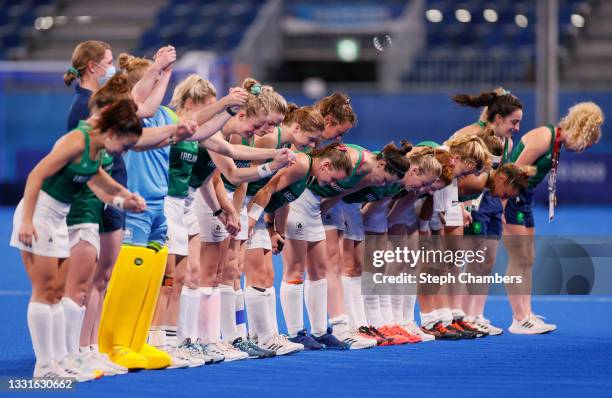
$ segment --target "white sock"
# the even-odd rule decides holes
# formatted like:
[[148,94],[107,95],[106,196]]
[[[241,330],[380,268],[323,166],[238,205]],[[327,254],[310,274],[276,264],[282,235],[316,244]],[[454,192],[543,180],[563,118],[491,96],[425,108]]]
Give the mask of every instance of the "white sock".
[[238,336],[242,338],[243,340],[247,338],[247,320],[245,308],[245,296],[244,292],[242,289],[235,291],[236,309],[236,327]]
[[366,312],[368,324],[378,328],[384,326],[384,320],[381,312],[380,305],[380,295],[365,295],[364,298],[365,312]]
[[351,291],[353,303],[356,315],[356,320],[351,319],[354,328],[357,328],[361,326],[367,326],[368,324],[366,315],[364,302],[364,298],[362,294],[362,276],[351,278]]
[[248,315],[249,313],[249,327],[252,327],[260,343],[265,343],[274,334],[273,325],[269,312],[268,297],[270,294],[270,289],[263,289],[263,291],[250,286],[245,289],[245,299]]
[[189,288],[185,285],[183,285],[179,298],[179,311],[177,323],[178,329],[178,335],[177,333],[178,340],[182,342],[187,337],[189,337],[188,334],[187,322],[189,306]]
[[175,326],[165,326],[164,331],[165,341],[164,339],[164,344],[168,346],[177,347],[179,344],[177,337],[178,328]]
[[437,310],[439,316],[439,320],[442,321],[443,325],[446,326],[450,325],[452,323],[453,319],[452,310],[451,312],[450,308],[445,307]]
[[220,295],[220,305],[221,333],[223,341],[231,344],[238,336],[236,321],[236,295],[233,286],[225,285],[219,285]]
[[52,325],[53,347],[54,359],[59,362],[67,356],[66,339],[66,320],[62,304],[61,303],[51,304]]
[[395,294],[390,297],[393,319],[393,325],[401,325],[403,318],[404,296]]
[[390,326],[393,325],[393,314],[391,304],[391,295],[380,295],[380,307],[384,325]]
[[426,313],[421,312],[420,315],[421,320],[421,324],[424,328],[429,329],[435,325],[440,320],[439,317],[437,310],[433,310],[432,312]]
[[197,325],[198,327],[197,336],[201,341],[201,342],[206,344],[215,341],[208,333],[209,331],[212,315],[212,303],[213,287],[201,287],[197,289],[200,293],[200,303],[198,311],[198,318]]
[[[193,342],[197,338],[198,332],[198,318],[200,302],[201,295],[199,289],[188,289],[188,303],[187,307],[186,332],[186,336],[184,337],[189,337]],[[180,333],[180,327],[179,330]]]
[[298,331],[304,329],[303,315],[304,295],[304,284],[293,284],[281,282],[280,297],[283,314],[286,322],[288,336],[293,337],[297,336]]
[[353,294],[352,289],[353,289],[352,282],[352,278],[347,276],[341,276],[343,288],[344,302],[346,311],[351,322],[351,326],[354,328],[358,318],[355,307],[353,298]]
[[63,297],[60,302],[63,307],[64,315],[65,313],[66,329],[66,347],[69,355],[75,355],[79,353],[79,347],[80,337],[85,311],[85,306],[80,306],[69,297]]
[[330,323],[333,330],[333,334],[336,336],[343,336],[350,332],[349,315],[340,315],[340,316],[330,319]]
[[275,287],[273,286],[266,289],[270,293],[268,296],[268,309],[269,313],[272,323],[274,333],[278,333],[278,326],[276,306],[277,306],[276,293]]
[[218,286],[213,288],[211,298],[211,313],[208,332],[209,340],[213,342],[218,341],[221,335],[221,291]]
[[416,295],[404,295],[403,319],[402,324],[406,325],[414,322],[414,316],[416,300]]
[[46,304],[35,302],[29,302],[27,310],[27,321],[33,347],[36,358],[36,363],[42,366],[49,364],[54,359],[52,331],[53,327],[51,308],[50,304]]
[[321,336],[327,332],[327,279],[322,279],[317,281],[306,280],[304,288],[304,297],[311,327],[311,333],[315,336]]
[[466,315],[464,311],[460,309],[452,309],[451,312],[453,319],[463,319]]

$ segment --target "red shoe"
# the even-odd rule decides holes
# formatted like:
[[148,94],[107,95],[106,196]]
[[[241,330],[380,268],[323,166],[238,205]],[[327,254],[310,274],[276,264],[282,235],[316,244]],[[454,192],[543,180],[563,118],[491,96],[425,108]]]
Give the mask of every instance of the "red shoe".
[[417,343],[422,341],[421,337],[413,334],[409,332],[405,329],[398,325],[397,325],[390,328],[389,329],[396,334],[407,338],[409,343]]
[[388,338],[382,334],[382,333],[372,326],[366,327],[368,326],[363,326],[358,329],[359,333],[369,334],[369,338],[373,338],[377,341],[377,345],[384,346],[393,345],[393,338]]
[[380,333],[382,333],[385,337],[394,339],[393,340],[392,345],[397,345],[406,344],[410,342],[408,338],[401,335],[397,334],[391,328],[387,326],[384,326],[378,329]]

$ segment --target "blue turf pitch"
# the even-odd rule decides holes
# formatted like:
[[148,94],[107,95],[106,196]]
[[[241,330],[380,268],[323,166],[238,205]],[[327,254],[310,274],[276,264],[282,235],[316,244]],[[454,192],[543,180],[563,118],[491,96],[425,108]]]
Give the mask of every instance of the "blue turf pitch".
[[[535,299],[534,310],[560,326],[557,332],[541,336],[516,336],[508,334],[470,341],[437,342],[395,347],[385,347],[362,351],[302,353],[288,357],[227,363],[194,369],[151,371],[109,378],[76,386],[76,396],[117,396],[162,394],[166,396],[281,396],[293,398],[331,396],[379,397],[384,396],[468,396],[472,397],[527,396],[612,396],[612,373],[609,362],[612,357],[612,297],[573,296],[569,297],[542,297]],[[12,209],[0,209],[0,253],[4,270],[0,286],[0,308],[3,326],[0,330],[0,394],[5,394],[7,377],[29,377],[34,361],[25,317],[28,298],[29,284],[17,251],[8,246],[11,227]],[[573,208],[559,209],[556,224],[545,223],[545,211],[537,211],[538,234],[612,234],[610,208]],[[510,320],[509,306],[504,297],[495,297],[487,303],[486,313],[496,325],[507,327]],[[283,319],[278,322],[284,328]]]

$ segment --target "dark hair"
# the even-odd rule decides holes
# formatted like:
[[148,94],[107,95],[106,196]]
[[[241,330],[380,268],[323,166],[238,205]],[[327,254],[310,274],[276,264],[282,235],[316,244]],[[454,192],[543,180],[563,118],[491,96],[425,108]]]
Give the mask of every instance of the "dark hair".
[[501,156],[503,153],[504,145],[503,141],[496,137],[493,129],[488,125],[475,134],[475,135],[479,137],[485,145],[487,149],[492,155],[497,156]]
[[442,167],[442,171],[439,178],[446,186],[450,184],[454,177],[454,168],[450,152],[445,150],[439,149],[434,149],[434,155],[436,159]]
[[319,110],[324,117],[331,115],[338,124],[350,122],[353,127],[357,122],[357,118],[350,103],[350,98],[348,95],[340,93],[334,93],[321,99],[315,103],[315,107]]
[[383,160],[386,162],[385,169],[388,172],[401,178],[405,176],[406,171],[410,168],[410,162],[405,155],[412,150],[412,144],[407,141],[403,140],[401,142],[401,147],[397,147],[393,142],[387,144],[379,154],[377,154],[377,160]]
[[459,105],[471,107],[475,108],[486,107],[486,110],[483,112],[485,121],[489,122],[493,122],[495,115],[498,114],[503,117],[506,117],[518,109],[523,109],[523,106],[521,102],[517,97],[502,89],[500,88],[490,91],[485,91],[476,96],[464,94],[455,95],[452,99]]
[[92,95],[88,103],[89,109],[100,109],[117,101],[124,99],[131,99],[131,92],[127,74],[124,72],[118,72],[112,77],[100,88]]
[[343,170],[347,176],[351,174],[353,166],[347,147],[341,143],[335,142],[323,147],[315,149],[310,152],[310,156],[314,158],[326,158],[330,160],[332,168],[336,170]]
[[112,129],[117,136],[121,136],[136,135],[140,137],[142,134],[142,127],[139,119],[136,114],[137,108],[136,104],[131,99],[122,99],[110,105],[102,111],[97,122],[98,129],[102,132]]
[[324,123],[324,119],[320,112],[313,107],[309,106],[299,107],[293,103],[288,103],[287,112],[283,120],[283,124],[290,125],[295,122],[305,131],[312,132],[323,131],[325,127]]

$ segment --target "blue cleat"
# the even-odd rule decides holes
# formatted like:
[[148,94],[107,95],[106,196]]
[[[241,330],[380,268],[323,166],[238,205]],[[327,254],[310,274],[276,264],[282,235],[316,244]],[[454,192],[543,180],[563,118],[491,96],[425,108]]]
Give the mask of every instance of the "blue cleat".
[[327,349],[334,350],[346,350],[350,349],[350,344],[342,342],[335,337],[332,333],[333,332],[331,327],[328,326],[327,333],[317,337],[313,336],[316,341],[321,344],[325,345]]
[[304,346],[304,350],[314,350],[314,351],[327,349],[325,345],[319,342],[312,336],[307,335],[306,329],[303,329],[298,332],[296,337],[290,337],[289,340],[294,343],[302,344]]

